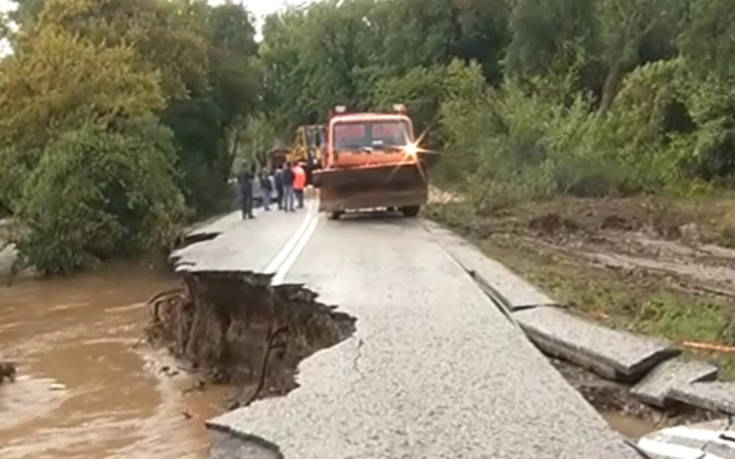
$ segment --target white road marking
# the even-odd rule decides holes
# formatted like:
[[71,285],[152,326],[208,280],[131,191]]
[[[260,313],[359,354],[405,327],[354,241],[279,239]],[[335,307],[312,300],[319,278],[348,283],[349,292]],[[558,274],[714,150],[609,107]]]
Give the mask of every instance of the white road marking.
[[273,284],[275,285],[280,284],[298,257],[313,234],[319,221],[318,214],[316,214],[312,219],[307,231],[300,240],[298,244],[291,253],[287,260],[282,265],[273,279]]
[[263,271],[266,273],[276,273],[281,265],[296,245],[309,226],[311,220],[315,217],[316,213],[313,211],[315,207],[314,205],[314,201],[309,201],[307,204],[307,213],[301,225],[288,241],[281,249]]

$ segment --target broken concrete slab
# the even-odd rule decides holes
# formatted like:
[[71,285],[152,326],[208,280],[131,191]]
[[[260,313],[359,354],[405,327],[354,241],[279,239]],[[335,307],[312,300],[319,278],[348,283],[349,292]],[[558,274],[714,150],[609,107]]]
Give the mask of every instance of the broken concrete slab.
[[452,258],[474,277],[481,279],[488,285],[492,285],[510,309],[517,310],[541,306],[558,304],[537,288],[526,281],[498,262],[489,258],[477,247],[462,237],[434,222],[425,221],[424,225],[430,233],[448,254]]
[[731,382],[696,382],[691,384],[676,388],[671,391],[671,398],[677,401],[693,406],[709,410],[735,415],[735,383]]
[[533,342],[545,352],[589,369],[606,378],[627,382],[636,381],[652,368],[661,362],[680,353],[671,343],[658,339],[644,337],[625,332],[613,330],[593,323],[571,314],[558,307],[540,307],[515,312],[514,316]]
[[657,459],[680,458],[712,458],[735,459],[735,434],[730,427],[730,423],[726,420],[718,420],[687,426],[679,426],[663,429],[649,434],[640,439],[637,446],[649,457]]
[[671,392],[674,388],[683,387],[695,382],[716,380],[719,371],[718,367],[703,361],[691,360],[686,360],[680,357],[662,362],[648,374],[631,390],[631,394],[645,402],[662,408],[670,398]]

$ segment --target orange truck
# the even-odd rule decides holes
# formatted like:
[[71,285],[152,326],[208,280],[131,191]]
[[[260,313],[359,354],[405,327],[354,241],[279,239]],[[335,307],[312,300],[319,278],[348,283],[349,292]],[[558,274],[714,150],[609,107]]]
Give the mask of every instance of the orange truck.
[[338,219],[347,210],[376,209],[400,210],[406,217],[415,217],[428,198],[428,164],[425,153],[417,146],[412,121],[402,105],[396,105],[392,113],[347,113],[345,107],[337,107],[327,126],[325,150],[322,159],[322,168],[313,172],[313,184],[319,188],[320,210],[329,212],[332,219]]

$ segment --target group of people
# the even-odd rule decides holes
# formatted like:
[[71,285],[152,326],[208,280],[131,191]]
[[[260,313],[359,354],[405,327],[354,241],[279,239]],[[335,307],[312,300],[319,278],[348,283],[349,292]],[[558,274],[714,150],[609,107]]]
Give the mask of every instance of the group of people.
[[254,218],[253,209],[253,180],[258,180],[264,211],[271,211],[273,192],[279,209],[288,212],[295,212],[296,208],[304,208],[304,190],[307,184],[307,174],[302,164],[289,162],[271,170],[263,169],[256,177],[245,168],[238,177],[238,184],[240,195],[240,200],[243,219]]

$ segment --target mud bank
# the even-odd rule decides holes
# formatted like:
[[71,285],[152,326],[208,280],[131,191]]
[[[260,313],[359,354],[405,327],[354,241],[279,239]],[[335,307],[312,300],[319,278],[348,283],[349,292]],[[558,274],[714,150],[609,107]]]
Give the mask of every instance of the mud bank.
[[271,285],[271,276],[252,272],[232,271],[181,272],[184,288],[160,295],[151,302],[152,321],[147,332],[150,342],[166,345],[176,357],[184,360],[211,382],[236,384],[241,390],[229,408],[245,405],[258,398],[285,394],[297,387],[296,375],[299,362],[318,351],[332,346],[349,337],[355,331],[355,319],[317,301],[317,294],[299,285]]

